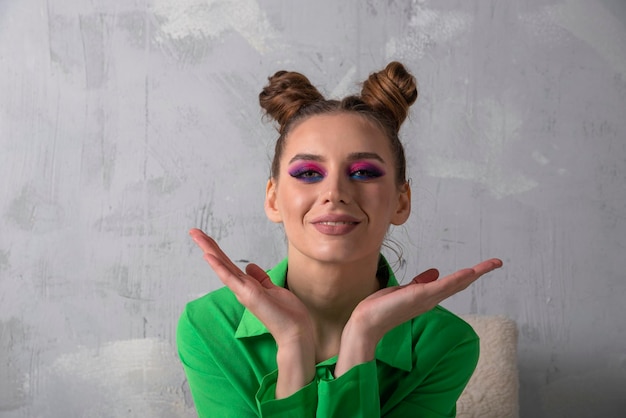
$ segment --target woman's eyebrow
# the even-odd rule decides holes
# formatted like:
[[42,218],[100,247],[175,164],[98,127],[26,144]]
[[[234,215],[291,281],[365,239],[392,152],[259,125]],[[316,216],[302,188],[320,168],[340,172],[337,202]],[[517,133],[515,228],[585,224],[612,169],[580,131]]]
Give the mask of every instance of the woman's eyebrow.
[[[373,159],[378,161],[384,164],[385,162],[379,154],[372,152],[356,152],[348,155],[347,161],[354,161],[366,159]],[[305,153],[301,153],[297,154],[289,160],[289,164],[299,160],[309,161],[324,162],[325,158],[319,155]]]
[[289,164],[293,163],[295,161],[301,160],[310,161],[323,162],[324,158],[323,157],[319,155],[302,153],[301,154],[297,154],[293,157],[290,159]]
[[349,154],[348,159],[349,161],[353,161],[365,159],[373,159],[378,161],[384,164],[385,162],[382,158],[381,156],[376,153],[370,152],[355,152],[357,153],[353,153]]

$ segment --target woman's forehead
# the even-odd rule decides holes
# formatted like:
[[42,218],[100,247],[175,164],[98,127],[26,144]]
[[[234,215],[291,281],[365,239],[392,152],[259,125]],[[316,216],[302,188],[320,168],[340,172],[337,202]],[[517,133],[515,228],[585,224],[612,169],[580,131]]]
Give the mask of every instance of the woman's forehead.
[[299,124],[291,131],[286,139],[283,160],[290,161],[296,154],[307,155],[312,159],[314,155],[322,159],[341,157],[348,159],[365,158],[381,159],[388,162],[391,152],[389,142],[382,130],[364,117],[357,114],[347,113],[337,113],[339,114],[318,115],[312,116]]

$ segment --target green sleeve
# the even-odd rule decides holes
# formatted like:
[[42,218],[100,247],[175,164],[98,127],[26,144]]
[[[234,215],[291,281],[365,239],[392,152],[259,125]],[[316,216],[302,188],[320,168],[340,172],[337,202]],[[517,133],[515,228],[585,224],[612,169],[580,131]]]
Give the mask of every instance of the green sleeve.
[[353,367],[337,379],[333,379],[331,374],[325,378],[320,379],[319,386],[319,403],[316,417],[322,418],[333,417],[347,417],[376,418],[381,416],[380,411],[379,391],[376,360],[360,364]]
[[[365,418],[405,418],[409,417],[430,418],[451,418],[456,416],[456,403],[474,370],[478,359],[479,346],[477,337],[461,343],[444,355],[431,371],[427,377],[390,410],[382,410],[380,403],[379,386],[376,362],[372,361],[355,366],[339,378],[335,379],[329,378],[320,380],[319,387],[317,417],[323,418],[351,416]],[[412,378],[410,372],[407,378]]]
[[257,417],[256,406],[244,398],[236,389],[226,377],[207,349],[204,343],[190,321],[186,309],[180,318],[177,329],[177,344],[179,356],[184,368],[197,412],[199,417],[230,417],[247,418]]
[[479,341],[477,336],[475,339],[464,341],[443,356],[441,360],[421,384],[417,386],[414,390],[392,409],[383,415],[386,418],[403,418],[408,417],[431,418],[452,418],[456,416],[456,403],[458,399],[474,371],[478,360],[479,350]]
[[179,321],[177,329],[177,344],[179,356],[184,368],[199,418],[210,417],[232,417],[243,418],[262,417],[299,418],[314,417],[317,403],[317,381],[315,380],[289,397],[279,400],[275,400],[275,390],[278,373],[276,369],[263,378],[255,399],[250,399],[246,393],[242,393],[225,375],[220,365],[211,354],[189,318],[186,308]]
[[334,379],[330,370],[326,367],[321,367],[317,369],[318,376],[308,385],[304,387],[290,397],[278,400],[274,399],[277,371],[265,377],[257,396],[257,400],[262,417],[300,418],[307,417],[329,418],[360,417],[358,418],[380,417],[380,409],[377,379],[376,362],[372,361],[355,366],[339,378]]
[[256,397],[260,417],[298,418],[315,417],[315,413],[318,399],[317,392],[317,381],[316,379],[290,396],[279,400],[275,399],[276,384],[278,375],[278,371],[276,370],[263,378],[259,391],[258,390]]

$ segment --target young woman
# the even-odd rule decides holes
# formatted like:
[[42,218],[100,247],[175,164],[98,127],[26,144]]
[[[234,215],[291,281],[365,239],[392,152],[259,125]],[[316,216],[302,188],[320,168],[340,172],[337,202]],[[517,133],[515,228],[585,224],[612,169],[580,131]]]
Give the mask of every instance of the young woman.
[[178,347],[199,416],[208,417],[454,417],[456,401],[473,372],[478,358],[478,339],[469,325],[437,304],[465,288],[482,275],[501,266],[501,260],[491,259],[438,280],[438,270],[431,269],[415,277],[408,285],[399,286],[380,250],[389,226],[404,224],[411,211],[410,189],[405,176],[405,156],[397,133],[417,95],[416,79],[399,63],[393,61],[382,71],[372,74],[363,84],[361,94],[338,101],[325,99],[300,73],[280,71],[270,78],[259,99],[264,112],[278,123],[279,135],[266,192],[265,211],[271,221],[283,224],[288,243],[288,257],[268,272],[251,263],[243,273],[222,251],[216,242],[199,230],[189,232],[207,261],[226,286],[188,304],[180,320],[177,332]]

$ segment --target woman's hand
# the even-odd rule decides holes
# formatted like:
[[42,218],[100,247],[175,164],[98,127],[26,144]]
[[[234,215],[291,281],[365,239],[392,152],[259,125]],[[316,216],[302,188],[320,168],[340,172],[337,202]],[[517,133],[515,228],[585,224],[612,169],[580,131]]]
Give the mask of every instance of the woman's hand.
[[[303,303],[289,290],[274,285],[265,271],[255,264],[248,264],[245,273],[230,260],[213,239],[198,229],[191,229],[190,234],[195,243],[202,249],[205,258],[221,280],[235,295],[240,303],[252,312],[268,329],[278,344],[277,358],[279,373],[276,391],[276,399],[288,396],[310,382],[315,375],[315,344],[313,340],[313,325],[308,311]],[[281,373],[281,370],[288,370],[288,373]]]
[[343,331],[338,361],[334,372],[337,377],[349,370],[353,366],[373,359],[377,343],[386,333],[400,324],[432,309],[445,299],[463,290],[483,275],[502,266],[502,261],[498,259],[492,259],[481,262],[472,268],[464,269],[438,280],[439,272],[434,269],[427,270],[414,278],[410,284],[381,289],[360,302],[353,312]]

